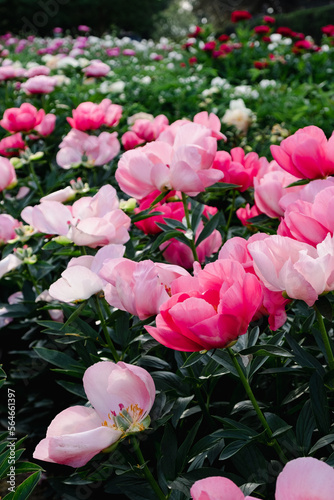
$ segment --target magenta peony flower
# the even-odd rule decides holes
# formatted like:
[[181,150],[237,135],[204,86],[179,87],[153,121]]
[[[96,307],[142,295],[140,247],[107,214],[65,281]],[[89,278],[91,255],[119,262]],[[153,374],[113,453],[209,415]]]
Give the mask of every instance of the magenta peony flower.
[[45,112],[43,109],[37,110],[34,106],[29,103],[24,103],[18,108],[8,108],[4,113],[3,118],[0,122],[0,125],[5,129],[12,133],[19,132],[28,132],[34,129],[38,125],[40,124],[45,116]]

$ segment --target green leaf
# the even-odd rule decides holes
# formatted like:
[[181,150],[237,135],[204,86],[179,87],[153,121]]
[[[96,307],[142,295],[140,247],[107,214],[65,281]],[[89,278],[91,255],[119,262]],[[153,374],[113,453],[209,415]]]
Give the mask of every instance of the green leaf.
[[187,462],[187,457],[190,449],[196,436],[202,421],[202,416],[189,431],[186,438],[183,442],[179,447],[177,452],[176,465],[176,472],[182,472]]
[[83,367],[76,362],[73,358],[66,354],[62,352],[49,349],[42,347],[35,347],[34,350],[38,355],[40,357],[44,360],[58,367],[65,369],[71,369],[75,368],[81,371],[83,370]]
[[165,426],[165,428],[161,443],[161,457],[159,461],[158,465],[166,481],[170,481],[174,480],[176,475],[176,461],[178,448],[177,443],[176,435],[174,430],[172,426],[168,422]]
[[139,222],[139,221],[147,219],[154,216],[163,215],[164,213],[165,212],[155,211],[149,211],[153,209],[145,209],[147,210],[143,210],[137,214],[131,216],[131,219],[132,223]]
[[296,425],[296,435],[297,441],[300,445],[302,449],[304,454],[308,454],[307,453],[310,447],[312,437],[316,424],[313,414],[310,400],[307,400],[304,405],[299,415]]
[[186,245],[187,243],[188,247],[190,243],[184,235],[184,234],[179,231],[173,230],[169,230],[167,233],[167,231],[159,235],[153,243],[152,242],[151,251],[153,252],[158,249],[161,244],[173,238],[180,237],[181,233],[183,236],[187,241]]
[[245,356],[250,355],[256,356],[283,357],[291,357],[295,356],[292,353],[281,347],[268,344],[256,345],[243,350],[238,353]]
[[191,395],[191,396],[177,398],[177,399],[173,407],[173,412],[172,423],[175,428],[177,424],[189,403],[193,400],[194,396],[195,395]]
[[243,447],[247,445],[249,443],[246,441],[236,440],[229,444],[225,447],[220,455],[219,460],[225,460],[231,457],[240,451]]
[[310,179],[302,179],[300,180],[299,180],[286,186],[286,188],[297,186],[305,185],[309,183],[310,181]]
[[216,228],[219,225],[221,216],[220,211],[218,211],[205,225],[195,242],[196,247],[210,235]]
[[330,417],[327,396],[322,377],[316,371],[311,377],[309,386],[310,388],[311,403],[314,416],[318,427],[321,433],[328,434],[330,427],[331,420]]
[[323,317],[330,321],[332,321],[333,315],[332,305],[330,301],[328,300],[327,296],[323,295],[324,296],[319,296],[318,300],[314,303],[320,313]]
[[319,439],[315,444],[309,451],[309,453],[310,455],[319,449],[320,449],[334,442],[334,434],[329,434]]
[[40,480],[42,475],[42,471],[39,471],[34,473],[26,479],[17,487],[14,494],[12,498],[12,500],[27,500]]
[[174,219],[166,217],[164,217],[163,219],[165,223],[166,224],[157,223],[158,227],[160,227],[163,231],[167,231],[170,229],[178,229],[182,231],[186,231],[188,229],[187,228],[181,221]]
[[204,209],[204,205],[200,203],[192,202],[197,204],[192,208],[191,217],[191,229],[193,232],[193,234],[195,234],[199,224],[201,220],[202,214]]
[[320,374],[324,374],[324,369],[319,361],[294,340],[292,336],[286,333],[286,339],[290,346],[295,356],[296,362],[300,364],[301,366],[316,369]]

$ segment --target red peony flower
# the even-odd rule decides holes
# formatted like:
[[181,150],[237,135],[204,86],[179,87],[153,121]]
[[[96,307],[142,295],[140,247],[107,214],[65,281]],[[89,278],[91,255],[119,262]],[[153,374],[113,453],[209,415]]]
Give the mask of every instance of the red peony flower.
[[234,23],[236,23],[243,20],[251,19],[252,17],[252,16],[248,11],[244,10],[235,10],[237,11],[233,11],[231,15],[231,21]]

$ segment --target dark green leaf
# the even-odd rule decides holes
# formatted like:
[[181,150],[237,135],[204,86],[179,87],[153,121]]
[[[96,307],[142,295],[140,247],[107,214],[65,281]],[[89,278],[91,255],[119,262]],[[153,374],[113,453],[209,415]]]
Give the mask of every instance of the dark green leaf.
[[297,441],[300,445],[302,449],[304,454],[308,454],[307,453],[310,447],[313,432],[316,426],[316,423],[313,414],[310,400],[307,400],[304,405],[299,415],[296,426],[296,435]]
[[221,215],[219,210],[209,221],[205,223],[205,225],[203,229],[196,240],[195,244],[197,246],[203,241],[216,229],[220,222],[220,219]]
[[330,417],[327,396],[322,377],[316,371],[312,376],[310,380],[310,389],[311,403],[314,416],[318,427],[320,431],[324,434],[328,434],[330,427],[331,422]]
[[311,454],[320,449],[334,442],[334,434],[329,434],[319,439],[315,444],[309,451],[309,454]]
[[247,445],[249,443],[246,441],[236,440],[224,447],[224,448],[219,458],[221,460],[225,460],[231,457],[240,451],[243,447]]
[[264,344],[260,345],[256,345],[243,350],[238,353],[245,356],[250,355],[256,356],[283,357],[293,357],[293,354],[285,349],[284,348],[268,344]]

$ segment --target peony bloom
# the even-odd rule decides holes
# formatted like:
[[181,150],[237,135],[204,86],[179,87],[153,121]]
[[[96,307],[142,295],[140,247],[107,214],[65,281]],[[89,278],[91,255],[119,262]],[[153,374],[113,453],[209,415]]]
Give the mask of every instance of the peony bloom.
[[334,239],[329,233],[325,239],[314,248],[306,243],[297,241],[291,238],[278,235],[268,236],[263,239],[249,243],[247,248],[253,259],[254,270],[268,290],[285,292],[289,298],[305,301],[310,308],[322,293],[334,290]]
[[189,276],[188,272],[181,267],[160,263],[154,263],[149,260],[139,262],[135,262],[128,259],[123,258],[106,261],[98,275],[108,283],[104,286],[105,297],[108,303],[112,306],[122,310],[127,311],[143,320],[151,316],[158,314],[160,305],[164,303],[169,297],[169,288],[172,281],[181,276]]
[[252,16],[248,11],[244,10],[235,10],[237,11],[233,11],[231,15],[231,21],[234,23],[236,23],[243,20],[247,20],[252,18]]
[[15,79],[19,77],[24,76],[25,72],[26,71],[22,68],[18,68],[11,65],[7,65],[9,66],[1,66],[0,69],[0,81],[6,81],[11,79]]
[[49,113],[50,114],[46,114],[41,123],[34,128],[34,131],[44,137],[48,136],[54,131],[55,127],[56,119],[56,115]]
[[45,112],[43,109],[37,110],[34,106],[29,103],[24,103],[18,108],[11,108],[7,109],[4,113],[3,118],[0,122],[0,125],[5,129],[12,133],[19,132],[28,132],[34,129],[38,125],[40,124],[45,116]]
[[159,342],[167,347],[181,351],[199,351],[225,347],[245,333],[256,311],[262,302],[262,290],[259,280],[252,274],[246,273],[242,265],[238,262],[226,259],[207,264],[195,277],[181,277],[171,283],[171,297],[160,306],[160,312],[156,318],[156,327],[146,326],[146,330]]
[[37,65],[32,67],[27,70],[26,71],[24,76],[29,79],[30,78],[37,76],[43,75],[45,76],[49,76],[51,70],[49,67],[41,65]]
[[150,194],[155,190],[164,191],[173,189],[181,191],[193,197],[222,178],[223,174],[215,169],[211,168],[217,146],[216,139],[211,136],[211,131],[206,127],[193,123],[188,122],[177,129],[173,146],[160,138],[156,141],[126,152],[121,156],[115,176],[122,190],[129,195],[137,199],[141,199]]
[[202,112],[198,113],[194,116],[193,121],[195,123],[205,126],[211,130],[212,132],[212,136],[219,140],[221,139],[225,141],[227,140],[226,136],[220,132],[221,124],[221,123],[217,115],[213,113],[208,114],[207,110]]
[[145,141],[146,140],[140,138],[135,132],[131,131],[126,131],[122,136],[121,141],[123,146],[126,151],[133,149],[137,146],[144,143]]
[[323,178],[334,174],[334,161],[333,157],[334,145],[334,134],[328,141],[322,129],[312,125],[298,130],[296,133],[283,140],[279,146],[275,145],[270,146],[271,152],[274,158],[282,168],[296,177],[304,179],[304,178],[311,179]]
[[111,244],[99,249],[95,256],[88,255],[70,259],[67,268],[62,273],[60,278],[50,286],[49,293],[52,298],[62,302],[71,302],[84,300],[101,291],[106,283],[103,279],[99,277],[98,273],[102,267],[108,260],[119,259],[123,256],[125,249],[124,245],[115,245]]
[[278,234],[291,237],[295,239],[309,244],[315,246],[323,240],[329,232],[332,236],[334,232],[334,212],[332,207],[333,203],[334,187],[334,177],[329,178],[316,180],[302,187],[294,198],[288,195],[282,198],[282,205],[285,207],[284,216],[278,228]]
[[[334,484],[334,469],[326,463],[312,457],[300,457],[289,462],[285,465],[282,471],[278,476],[276,484],[275,500],[305,500],[309,499],[320,500],[332,500]],[[190,491],[193,500],[256,500],[256,498],[251,496],[244,496],[243,492],[232,481],[227,478],[218,476],[216,477],[209,477],[195,482]]]
[[73,118],[68,117],[67,120],[71,127],[80,131],[93,130],[98,129],[104,122],[105,118],[105,114],[102,108],[98,105],[94,103],[88,101],[80,104],[77,108],[72,111]]
[[254,118],[254,114],[250,109],[246,107],[243,100],[240,97],[239,99],[231,100],[229,109],[225,113],[221,121],[227,125],[233,125],[239,132],[243,133],[247,133],[247,131]]
[[149,414],[155,398],[155,388],[153,380],[149,373],[143,368],[122,362],[115,363],[107,361],[101,361],[89,367],[85,372],[83,379],[83,383],[86,394],[92,406],[73,406],[64,410],[54,418],[47,430],[46,437],[37,446],[33,455],[35,459],[77,467],[81,467],[97,454],[128,435],[144,430],[149,424]]
[[226,183],[235,184],[239,186],[238,190],[242,192],[253,186],[253,182],[254,178],[258,173],[260,169],[262,160],[254,151],[246,154],[241,147],[231,148],[230,153],[223,151],[217,151],[213,164],[213,167],[223,172],[225,176],[221,182]]
[[16,234],[15,229],[21,226],[22,224],[17,220],[10,215],[8,214],[0,214],[0,245],[6,244],[9,240],[16,238]]
[[[268,320],[271,330],[275,331],[283,325],[287,318],[285,307],[290,301],[284,297],[281,292],[269,290],[261,281],[263,296],[263,300],[255,314],[253,319],[255,320],[263,316],[269,316]],[[241,263],[247,273],[255,274],[253,259],[248,250],[248,245],[255,241],[263,239],[268,236],[262,233],[258,233],[246,240],[240,237],[234,237],[229,239],[222,247],[218,255],[218,259],[231,259]]]
[[109,72],[111,67],[107,64],[99,60],[93,60],[88,66],[82,69],[86,77],[102,77],[106,76]]
[[117,156],[120,150],[120,144],[117,138],[117,132],[110,133],[106,132],[102,132],[97,136],[89,135],[79,130],[72,129],[59,145],[60,149],[57,154],[56,159],[58,165],[64,169],[68,169],[83,164],[88,167],[99,166],[104,165]]
[[4,190],[5,189],[10,189],[16,185],[17,183],[16,173],[14,168],[12,164],[7,158],[1,157],[0,158],[0,192]]
[[298,180],[298,178],[285,171],[278,165],[276,161],[269,162],[263,162],[262,167],[254,179],[254,194],[255,204],[261,212],[272,218],[280,218],[284,215],[284,210],[281,205],[282,198],[288,194],[299,192],[302,188],[301,186],[286,187]]
[[113,104],[111,100],[106,98],[102,100],[99,106],[103,111],[105,115],[104,124],[105,125],[109,127],[117,126],[122,116],[122,106],[115,104]]
[[67,206],[57,201],[45,201],[38,205],[25,207],[21,214],[22,219],[38,231],[47,234],[65,236],[78,245],[86,245],[92,248],[108,245],[110,243],[121,244],[125,243],[129,238],[128,230],[131,221],[129,217],[120,209],[116,191],[111,185],[105,185],[92,197],[83,197],[78,200],[71,206]]
[[25,142],[22,137],[22,133],[18,132],[2,139],[0,142],[0,155],[8,157],[14,156],[18,156],[20,152],[25,150],[27,146],[26,146]]
[[255,204],[251,208],[249,204],[245,204],[247,205],[243,208],[239,208],[236,212],[236,214],[242,225],[247,226],[251,225],[250,219],[257,216],[261,214],[261,212]]
[[149,142],[157,139],[161,133],[167,128],[169,124],[168,119],[165,115],[161,114],[152,119],[139,118],[135,121],[131,127],[131,130],[141,139],[146,142]]
[[[146,234],[157,234],[163,230],[156,224],[159,223],[164,224],[164,218],[170,218],[181,222],[185,215],[182,201],[173,201],[169,202],[164,198],[161,202],[157,203],[150,212],[162,212],[161,215],[155,215],[134,223],[136,226]],[[154,191],[152,195],[148,196],[141,201],[138,208],[135,208],[134,212],[138,214],[144,210],[149,209],[151,204],[160,193],[159,191]],[[173,197],[172,192],[168,196]]]
[[21,87],[26,94],[48,94],[54,91],[57,84],[57,79],[54,77],[42,75],[40,75],[29,78],[26,82],[22,83]]

